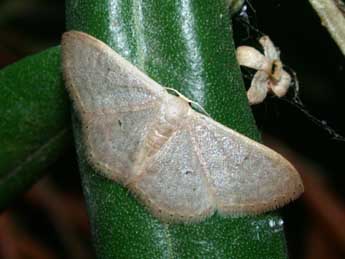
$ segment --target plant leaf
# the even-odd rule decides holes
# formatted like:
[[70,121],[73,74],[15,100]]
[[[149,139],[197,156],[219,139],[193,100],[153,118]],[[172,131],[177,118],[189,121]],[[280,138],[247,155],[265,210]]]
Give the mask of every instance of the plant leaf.
[[0,208],[4,208],[9,201],[32,185],[43,173],[45,168],[56,160],[68,143],[70,133],[69,126],[69,103],[62,82],[60,70],[60,47],[55,47],[36,55],[24,59],[1,70],[0,75],[0,147]]

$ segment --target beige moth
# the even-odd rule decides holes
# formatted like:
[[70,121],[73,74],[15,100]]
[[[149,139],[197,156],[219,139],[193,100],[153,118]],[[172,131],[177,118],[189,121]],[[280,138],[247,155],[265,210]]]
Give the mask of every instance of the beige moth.
[[118,54],[107,45],[91,36],[81,32],[72,31],[64,34],[62,41],[62,54],[63,70],[66,86],[82,124],[83,141],[90,164],[105,177],[126,187],[144,204],[151,213],[162,221],[175,222],[192,222],[199,221],[212,215],[217,212],[225,216],[237,216],[259,214],[279,207],[297,198],[303,191],[303,184],[297,171],[285,158],[263,145],[252,140],[192,109],[186,98],[182,98],[168,93],[168,91]]

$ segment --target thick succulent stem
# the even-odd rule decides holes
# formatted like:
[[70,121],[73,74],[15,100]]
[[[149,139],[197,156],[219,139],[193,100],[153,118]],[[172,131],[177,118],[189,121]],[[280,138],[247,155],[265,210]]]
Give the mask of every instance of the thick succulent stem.
[[[229,13],[224,0],[205,0],[201,1],[185,0],[174,1],[158,0],[68,0],[66,4],[67,28],[86,32],[104,41],[124,57],[133,63],[162,85],[174,88],[202,106],[216,120],[258,141],[259,137],[248,103],[236,58],[230,23]],[[233,219],[215,215],[199,224],[162,224],[147,212],[126,189],[105,179],[91,169],[83,154],[83,146],[80,140],[80,126],[75,118],[74,127],[79,156],[83,186],[91,222],[96,251],[99,258],[286,258],[284,235],[281,224],[277,224],[272,229],[270,222],[280,222],[278,216],[271,214],[257,217]]]

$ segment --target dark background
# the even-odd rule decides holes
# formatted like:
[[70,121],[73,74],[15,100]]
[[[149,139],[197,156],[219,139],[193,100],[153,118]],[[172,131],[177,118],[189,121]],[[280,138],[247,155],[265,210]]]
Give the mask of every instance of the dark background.
[[[267,34],[281,51],[281,58],[284,64],[296,72],[300,88],[299,95],[304,107],[294,101],[294,90],[296,83],[292,84],[288,95],[281,99],[271,96],[261,104],[252,107],[258,126],[263,134],[265,143],[287,156],[298,168],[304,180],[306,191],[301,199],[283,209],[288,246],[290,258],[328,258],[332,259],[345,258],[345,232],[344,185],[345,179],[342,161],[345,141],[335,139],[336,135],[332,130],[345,137],[345,127],[342,114],[345,92],[345,59],[325,28],[321,26],[320,19],[307,1],[293,0],[266,0],[247,2],[247,11],[235,15],[233,21],[234,33],[236,45],[250,45],[260,49],[257,39],[263,34]],[[22,197],[18,198],[8,210],[0,216],[0,258],[94,258],[89,233],[89,228],[83,202],[74,151],[72,146],[56,164],[47,169],[48,176]],[[64,30],[64,6],[62,0],[2,0],[0,4],[0,68],[21,58],[59,44],[60,37]],[[253,72],[248,69],[243,69],[246,85],[249,85]]]

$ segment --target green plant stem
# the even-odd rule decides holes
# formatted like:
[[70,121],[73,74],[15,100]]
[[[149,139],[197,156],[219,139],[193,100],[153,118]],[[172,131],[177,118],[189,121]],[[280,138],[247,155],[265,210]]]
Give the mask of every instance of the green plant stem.
[[0,154],[0,209],[5,208],[13,198],[27,189],[40,178],[46,168],[56,160],[71,140],[69,127],[70,123],[68,98],[64,89],[60,71],[60,47],[55,47],[36,55],[24,59],[1,70],[0,75]]
[[[204,0],[200,1],[184,0],[177,1],[155,0],[67,0],[66,5],[67,28],[86,32],[102,40],[161,84],[168,87],[173,87],[194,101],[198,102],[216,120],[259,141],[259,136],[246,97],[240,71],[235,58],[235,51],[231,33],[229,16],[224,0]],[[80,140],[80,126],[75,118],[74,128],[79,157],[80,170],[91,223],[96,252],[99,258],[276,258],[286,258],[284,235],[282,227],[270,227],[269,222],[276,222],[280,219],[275,214],[235,219],[223,217],[217,214],[198,224],[162,224],[148,213],[127,190],[113,182],[107,180],[92,170],[85,160],[83,146]]]

